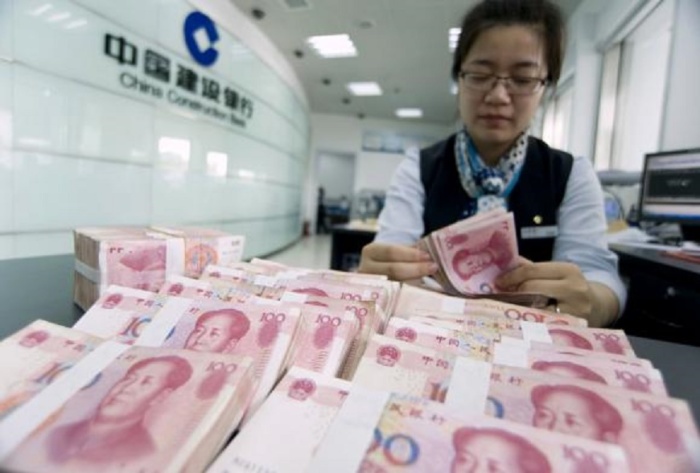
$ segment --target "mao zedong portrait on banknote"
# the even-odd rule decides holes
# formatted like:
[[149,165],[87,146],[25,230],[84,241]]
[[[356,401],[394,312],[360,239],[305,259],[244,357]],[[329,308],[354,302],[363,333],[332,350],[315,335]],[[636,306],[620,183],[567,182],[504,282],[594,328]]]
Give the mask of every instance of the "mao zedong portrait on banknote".
[[184,348],[194,351],[216,353],[230,353],[235,347],[239,340],[245,336],[250,328],[250,321],[244,313],[236,309],[228,308],[203,313],[197,320],[194,328],[187,338]]
[[576,378],[604,384],[608,384],[604,377],[587,367],[580,364],[567,361],[549,361],[539,360],[532,364],[532,369],[571,378]]
[[[459,250],[453,255],[452,262],[452,267],[462,280],[467,281],[477,274],[493,266],[497,266],[500,270],[504,270],[513,258],[507,241],[507,237],[500,231],[495,231],[485,246],[478,248],[464,248]],[[463,235],[455,235],[451,240],[467,238]]]
[[155,449],[154,440],[143,423],[151,408],[162,402],[174,391],[186,383],[192,375],[193,370],[189,362],[177,356],[170,355],[143,359],[133,364],[121,379],[117,381],[102,399],[94,412],[86,419],[56,427],[48,436],[49,459],[57,463],[63,463],[74,458],[89,462],[102,463],[121,458],[128,458],[132,459],[152,453]]
[[451,464],[451,473],[475,473],[483,471],[500,471],[530,473],[550,473],[552,469],[546,456],[537,447],[521,436],[502,429],[492,428],[462,427],[454,432],[452,439],[455,455]]
[[540,385],[532,390],[531,399],[535,409],[533,420],[533,426],[589,439],[612,443],[617,443],[623,427],[623,418],[617,409],[602,397],[591,390],[572,385]]

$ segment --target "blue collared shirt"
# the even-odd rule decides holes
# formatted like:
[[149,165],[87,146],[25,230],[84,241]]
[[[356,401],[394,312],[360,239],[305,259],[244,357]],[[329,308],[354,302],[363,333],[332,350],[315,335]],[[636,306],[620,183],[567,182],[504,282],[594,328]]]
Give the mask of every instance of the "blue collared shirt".
[[[563,200],[558,210],[558,235],[555,240],[552,261],[564,261],[578,265],[587,280],[603,284],[611,289],[617,296],[621,313],[626,299],[626,289],[619,276],[617,268],[618,257],[607,247],[606,236],[607,225],[605,216],[602,190],[594,170],[589,160],[583,157],[576,157],[574,161]],[[393,176],[386,196],[385,206],[378,219],[379,229],[375,242],[401,244],[413,244],[422,237],[424,231],[423,216],[425,193],[420,177],[419,150],[411,149],[398,167]]]

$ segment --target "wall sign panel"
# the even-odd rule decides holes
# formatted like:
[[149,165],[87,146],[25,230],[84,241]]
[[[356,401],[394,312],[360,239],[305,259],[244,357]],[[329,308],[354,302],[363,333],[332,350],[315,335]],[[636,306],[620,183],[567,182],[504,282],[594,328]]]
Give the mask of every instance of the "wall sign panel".
[[73,251],[64,236],[77,225],[194,224],[224,229],[243,229],[254,245],[245,252],[250,256],[268,253],[293,241],[301,233],[301,188],[308,155],[309,112],[290,87],[233,33],[183,0],[127,1],[95,0],[13,0],[0,3],[0,84],[4,86],[0,92],[0,183],[14,183],[0,207],[0,258]]

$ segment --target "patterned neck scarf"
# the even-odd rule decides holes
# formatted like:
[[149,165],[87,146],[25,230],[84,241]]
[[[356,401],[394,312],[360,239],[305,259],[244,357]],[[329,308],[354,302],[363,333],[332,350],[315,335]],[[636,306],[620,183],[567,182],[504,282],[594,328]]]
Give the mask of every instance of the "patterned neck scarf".
[[455,147],[456,162],[462,186],[471,199],[463,213],[464,218],[499,207],[507,208],[506,199],[517,182],[526,157],[528,138],[528,130],[520,135],[511,149],[501,157],[496,167],[489,167],[483,162],[466,130],[462,129],[456,136]]

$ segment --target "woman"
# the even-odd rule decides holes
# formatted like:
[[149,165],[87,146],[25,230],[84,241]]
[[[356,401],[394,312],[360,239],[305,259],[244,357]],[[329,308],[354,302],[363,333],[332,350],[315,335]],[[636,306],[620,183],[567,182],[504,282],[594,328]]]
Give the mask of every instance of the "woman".
[[563,60],[564,26],[560,10],[547,0],[486,0],[474,7],[465,17],[452,68],[453,79],[458,82],[459,111],[464,127],[462,131],[404,160],[394,175],[379,222],[380,229],[374,242],[363,249],[360,272],[386,274],[397,280],[415,279],[435,273],[437,266],[428,255],[415,247],[415,242],[424,235],[469,216],[502,205],[514,213],[522,265],[498,277],[496,283],[500,290],[543,293],[555,301],[552,308],[586,318],[592,326],[606,326],[618,316],[624,302],[625,290],[617,273],[617,259],[606,246],[602,191],[589,161],[548,147],[544,142],[528,135],[528,129],[547,88],[555,85],[559,78]]

